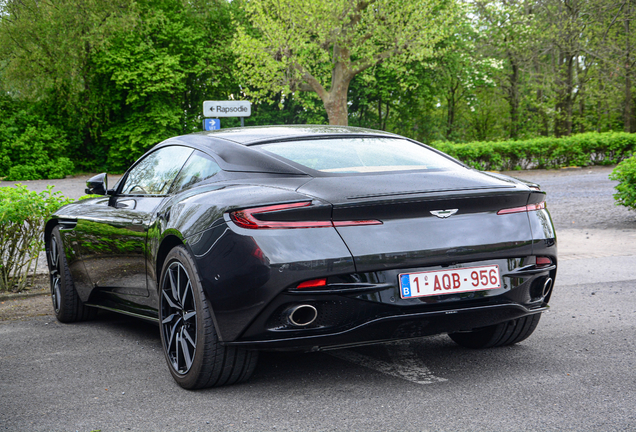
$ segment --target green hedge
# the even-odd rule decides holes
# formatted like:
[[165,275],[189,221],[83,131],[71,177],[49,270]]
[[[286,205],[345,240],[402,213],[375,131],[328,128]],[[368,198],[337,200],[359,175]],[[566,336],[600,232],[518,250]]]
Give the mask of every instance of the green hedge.
[[73,201],[64,197],[58,192],[52,193],[52,185],[40,193],[30,191],[23,185],[16,185],[16,187],[0,187],[0,291],[21,291],[26,287],[29,269],[33,270],[34,276],[39,253],[43,248],[43,233],[44,221],[61,206]]
[[39,124],[38,127],[28,126],[23,132],[16,127],[11,128],[4,124],[0,123],[0,177],[13,181],[62,178],[74,172],[74,164],[68,157],[64,156],[67,152],[68,143],[63,132],[56,128],[47,124]]
[[432,146],[450,155],[472,167],[483,170],[518,170],[540,168],[556,168],[568,166],[609,165],[618,163],[636,153],[636,134],[632,134],[620,132],[610,132],[606,133],[587,133],[558,138],[539,138],[517,141],[458,143],[442,142],[432,142]]
[[613,171],[610,176],[611,180],[619,181],[619,184],[614,188],[618,191],[614,196],[617,205],[622,205],[636,210],[636,156],[621,162]]

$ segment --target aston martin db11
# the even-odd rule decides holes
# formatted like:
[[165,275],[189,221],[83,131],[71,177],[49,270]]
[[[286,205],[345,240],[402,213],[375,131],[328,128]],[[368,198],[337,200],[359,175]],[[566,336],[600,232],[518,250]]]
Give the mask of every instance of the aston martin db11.
[[104,173],[87,181],[87,193],[98,196],[61,207],[46,223],[45,237],[54,312],[62,323],[90,319],[101,308],[157,322],[169,371],[180,386],[190,389],[225,385],[248,380],[255,367],[259,350],[324,350],[446,333],[459,345],[471,348],[499,347],[523,341],[534,331],[549,302],[556,273],[557,255],[555,231],[539,186],[497,173],[477,171],[430,147],[395,134],[356,128],[320,126],[276,126],[228,129],[175,137],[158,144],[140,158],[110,190]]

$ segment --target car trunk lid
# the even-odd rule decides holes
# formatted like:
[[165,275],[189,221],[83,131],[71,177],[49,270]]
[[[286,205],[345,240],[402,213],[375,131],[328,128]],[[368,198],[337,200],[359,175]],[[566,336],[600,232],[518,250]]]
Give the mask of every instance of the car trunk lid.
[[[337,227],[339,233],[353,255],[357,272],[394,268],[410,268],[509,257],[517,257],[532,254],[532,234],[526,212],[497,215],[498,210],[526,206],[533,192],[526,186],[511,179],[503,179],[471,170],[463,170],[458,173],[446,171],[417,173],[400,173],[384,175],[317,178],[300,187],[299,192],[323,198],[331,202],[333,206],[332,217],[334,221],[365,220],[380,220],[383,224]],[[371,181],[374,186],[372,192],[362,193]]]

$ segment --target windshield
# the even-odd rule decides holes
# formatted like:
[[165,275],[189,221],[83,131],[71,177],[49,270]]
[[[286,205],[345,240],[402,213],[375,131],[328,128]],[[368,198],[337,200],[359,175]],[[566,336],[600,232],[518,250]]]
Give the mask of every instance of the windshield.
[[267,151],[314,170],[330,173],[362,173],[391,171],[432,169],[457,168],[457,164],[450,160],[418,144],[402,139],[378,137],[358,138],[348,138],[293,141],[258,145],[258,147]]

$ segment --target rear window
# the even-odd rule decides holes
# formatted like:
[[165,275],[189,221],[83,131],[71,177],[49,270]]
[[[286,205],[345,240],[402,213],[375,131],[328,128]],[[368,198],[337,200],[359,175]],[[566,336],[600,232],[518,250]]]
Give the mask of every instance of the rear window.
[[457,164],[446,158],[422,146],[406,140],[380,137],[371,137],[367,138],[345,138],[297,141],[263,144],[258,147],[274,154],[311,169],[327,173],[361,173],[410,170],[457,168]]

